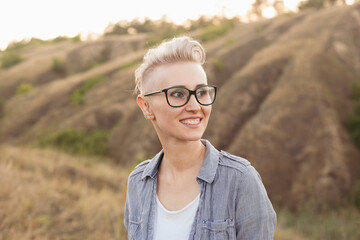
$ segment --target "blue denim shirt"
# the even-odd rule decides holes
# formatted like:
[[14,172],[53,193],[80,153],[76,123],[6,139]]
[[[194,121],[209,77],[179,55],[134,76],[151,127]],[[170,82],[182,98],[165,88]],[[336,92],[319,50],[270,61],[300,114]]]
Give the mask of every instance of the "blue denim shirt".
[[[197,181],[200,185],[200,197],[199,206],[191,230],[189,240],[207,240],[218,239],[225,240],[229,239],[254,240],[272,240],[276,224],[276,214],[268,197],[259,174],[250,164],[246,159],[232,155],[223,151],[219,152],[208,141],[202,140],[206,147],[205,159],[197,177]],[[125,210],[125,225],[128,231],[128,240],[152,240],[154,232],[154,222],[156,210],[156,199],[157,177],[158,168],[164,152],[160,151],[152,160],[148,160],[138,165],[129,176],[128,181],[127,196]]]

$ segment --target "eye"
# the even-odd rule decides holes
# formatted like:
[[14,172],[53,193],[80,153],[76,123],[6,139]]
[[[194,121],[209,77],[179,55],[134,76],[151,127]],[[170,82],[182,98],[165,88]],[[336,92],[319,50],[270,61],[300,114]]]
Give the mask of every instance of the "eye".
[[199,88],[196,92],[196,93],[198,97],[202,97],[208,95],[208,88],[204,87],[205,88]]
[[186,90],[181,88],[175,88],[177,89],[172,89],[169,91],[169,95],[172,97],[177,98],[182,98],[186,97],[187,93],[186,95]]

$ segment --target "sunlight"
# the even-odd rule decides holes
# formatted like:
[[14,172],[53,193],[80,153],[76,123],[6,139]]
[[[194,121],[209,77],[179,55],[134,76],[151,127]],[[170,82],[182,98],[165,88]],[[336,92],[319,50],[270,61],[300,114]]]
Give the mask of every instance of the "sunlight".
[[[79,0],[75,1],[67,0],[59,1],[37,0],[32,1],[22,0],[2,0],[0,4],[2,11],[0,15],[0,29],[2,29],[0,41],[0,49],[4,49],[10,41],[28,39],[34,37],[39,38],[44,40],[54,38],[61,35],[71,37],[80,34],[85,38],[92,38],[103,33],[105,29],[110,23],[114,24],[122,20],[131,20],[135,18],[144,19],[145,17],[155,20],[160,19],[166,15],[167,19],[178,24],[183,24],[188,19],[196,20],[201,15],[211,16],[218,15],[229,17],[237,16],[246,21],[251,7],[255,0],[245,0],[241,1],[225,0],[203,0],[193,1],[189,0],[177,1],[171,1],[159,0],[147,1],[133,0],[129,2],[118,0],[105,0],[101,1],[89,0]],[[302,0],[284,0],[284,11],[296,11],[298,3]],[[263,16],[269,18],[276,16],[276,11],[271,5],[276,0],[269,0],[269,6],[263,9]],[[349,4],[354,3],[354,0],[345,0]]]
[[262,11],[264,17],[267,18],[271,18],[275,16],[276,14],[276,10],[272,7],[267,7],[263,9],[263,13]]

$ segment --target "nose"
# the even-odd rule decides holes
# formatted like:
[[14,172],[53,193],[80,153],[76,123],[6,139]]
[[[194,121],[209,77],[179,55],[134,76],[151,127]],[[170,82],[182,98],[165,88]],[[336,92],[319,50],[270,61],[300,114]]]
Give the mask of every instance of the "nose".
[[188,111],[199,111],[201,108],[200,104],[197,101],[194,95],[191,95],[189,100],[187,104],[186,103],[186,108],[184,108]]

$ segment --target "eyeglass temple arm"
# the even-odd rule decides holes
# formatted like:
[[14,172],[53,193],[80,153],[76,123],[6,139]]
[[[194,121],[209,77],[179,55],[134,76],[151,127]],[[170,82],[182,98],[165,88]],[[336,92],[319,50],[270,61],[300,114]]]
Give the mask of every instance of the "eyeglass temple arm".
[[144,96],[148,96],[159,93],[164,92],[162,91],[156,91],[152,92],[144,94]]

